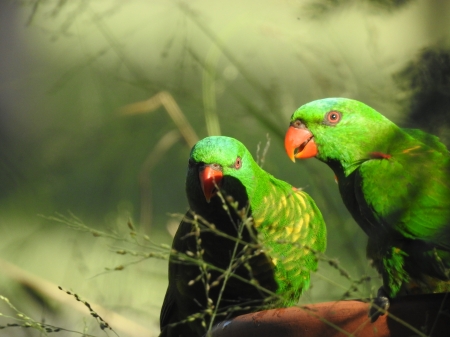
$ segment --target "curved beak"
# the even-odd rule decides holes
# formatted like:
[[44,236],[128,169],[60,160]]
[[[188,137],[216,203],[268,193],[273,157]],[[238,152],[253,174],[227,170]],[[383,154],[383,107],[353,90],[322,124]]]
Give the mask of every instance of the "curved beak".
[[306,128],[297,128],[293,126],[290,126],[287,131],[285,137],[285,141],[284,143],[286,152],[289,158],[295,163],[295,158],[302,159],[310,158],[316,156],[318,152],[317,146],[314,141],[313,134]]
[[199,168],[199,176],[201,187],[203,191],[206,201],[209,203],[212,197],[216,195],[221,183],[222,177],[223,179],[223,174],[221,170],[211,167],[211,165],[204,165]]

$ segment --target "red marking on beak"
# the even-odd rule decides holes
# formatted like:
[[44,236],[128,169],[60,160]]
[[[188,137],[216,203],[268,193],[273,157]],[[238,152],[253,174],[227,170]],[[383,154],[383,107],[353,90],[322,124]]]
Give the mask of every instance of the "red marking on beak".
[[209,203],[212,197],[216,195],[221,183],[222,177],[223,179],[223,174],[221,170],[213,168],[209,165],[205,165],[199,168],[199,176],[201,187],[203,191],[206,201]]
[[285,137],[285,141],[284,143],[286,152],[289,158],[295,163],[295,158],[302,159],[310,158],[316,156],[318,152],[317,147],[313,139],[313,135],[308,129],[304,128],[297,128],[293,126],[290,126],[287,131]]

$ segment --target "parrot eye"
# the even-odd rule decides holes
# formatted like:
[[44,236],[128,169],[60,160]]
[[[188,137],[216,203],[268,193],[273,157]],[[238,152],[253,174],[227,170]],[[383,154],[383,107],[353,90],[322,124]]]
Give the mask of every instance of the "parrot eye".
[[324,120],[324,124],[332,126],[336,125],[341,119],[341,113],[337,111],[331,111],[327,113]]
[[188,166],[191,167],[193,167],[195,165],[195,161],[194,160],[190,158],[188,162]]
[[236,169],[240,169],[242,165],[242,159],[239,157],[237,157],[235,162],[234,164],[234,168]]

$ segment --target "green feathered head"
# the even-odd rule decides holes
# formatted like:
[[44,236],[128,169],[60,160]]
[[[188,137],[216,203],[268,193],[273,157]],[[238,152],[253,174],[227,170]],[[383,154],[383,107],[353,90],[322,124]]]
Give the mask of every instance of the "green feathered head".
[[372,108],[358,101],[344,98],[328,98],[310,102],[297,109],[292,116],[290,126],[285,138],[285,148],[291,160],[295,161],[295,158],[305,158],[316,157],[325,162],[335,161],[340,162],[343,167],[349,167],[377,153],[381,155],[388,153],[389,146],[394,141],[393,137],[398,133],[398,127]]
[[200,140],[191,150],[187,175],[186,186],[186,190],[191,208],[196,209],[195,204],[204,207],[206,203],[220,203],[221,201],[217,194],[218,189],[224,191],[225,193],[241,203],[246,204],[250,195],[252,195],[256,185],[256,176],[261,170],[254,160],[251,154],[242,143],[233,138],[222,136],[212,136]]

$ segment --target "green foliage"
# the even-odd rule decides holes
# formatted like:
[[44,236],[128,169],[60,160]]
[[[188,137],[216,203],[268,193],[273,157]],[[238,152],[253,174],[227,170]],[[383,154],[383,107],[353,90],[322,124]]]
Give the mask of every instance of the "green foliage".
[[[220,321],[220,317],[232,316],[234,312],[261,310],[281,301],[285,301],[284,293],[276,293],[268,289],[262,288],[258,281],[245,279],[234,272],[241,266],[248,266],[249,261],[255,256],[254,251],[260,251],[262,247],[260,243],[243,241],[242,230],[248,226],[253,226],[253,219],[248,217],[248,211],[244,209],[236,209],[238,204],[231,199],[227,201],[221,196],[223,202],[229,212],[238,214],[241,220],[237,225],[241,230],[237,237],[231,236],[227,233],[219,230],[214,224],[210,223],[198,215],[194,214],[191,219],[194,231],[185,235],[193,235],[196,239],[196,248],[189,251],[177,251],[165,244],[154,243],[148,236],[137,231],[132,222],[128,221],[120,231],[105,231],[92,228],[76,217],[59,215],[45,218],[51,221],[65,226],[70,229],[87,233],[97,238],[102,238],[113,242],[110,251],[128,260],[112,268],[106,268],[103,273],[124,272],[135,265],[154,258],[167,260],[172,259],[175,263],[190,264],[198,266],[200,273],[187,283],[192,287],[199,283],[206,293],[219,286],[222,292],[229,281],[236,279],[268,294],[267,303],[260,307],[255,307],[252,303],[227,306],[221,310],[219,310],[220,297],[217,303],[211,300],[207,301],[208,307],[179,321],[171,323],[172,327],[182,326],[188,322],[199,321],[209,331],[215,318]],[[348,299],[363,292],[361,287],[372,280],[370,276],[364,276],[360,278],[353,278],[341,265],[336,259],[331,259],[321,252],[313,251],[315,258],[335,271],[333,279],[324,278],[333,285],[342,288],[340,299]],[[204,259],[205,249],[204,245],[200,239],[201,233],[211,233],[235,242],[233,256],[226,268],[222,268],[208,262]],[[301,250],[306,249],[302,243],[296,243],[293,248]],[[242,252],[237,248],[243,245],[247,248]],[[273,251],[272,258],[281,258]],[[319,277],[323,277],[320,269],[316,272]],[[77,299],[78,295],[68,292]],[[97,315],[91,314],[94,318],[98,319]],[[111,322],[111,328],[114,328],[114,322]],[[91,311],[90,305],[85,306]],[[280,244],[286,243],[280,240]],[[210,277],[213,273],[216,277]],[[101,319],[98,324],[102,325]],[[348,283],[347,287],[342,285]],[[340,277],[340,281],[335,280]]]
[[[0,300],[8,306],[13,312],[14,316],[6,315],[0,312],[0,316],[16,323],[8,323],[5,325],[0,325],[0,330],[6,331],[10,332],[11,329],[18,328],[37,330],[41,336],[49,336],[49,334],[68,333],[78,334],[83,336],[90,337],[94,337],[94,335],[89,334],[85,332],[79,332],[55,326],[50,324],[39,322],[28,316],[19,310],[11,303],[9,299],[1,295],[0,296]],[[107,325],[103,328],[110,328]],[[93,315],[97,314],[93,311],[92,311]]]

